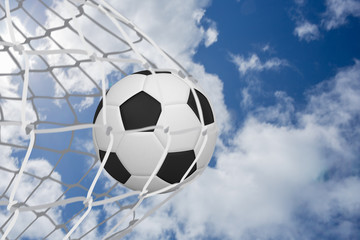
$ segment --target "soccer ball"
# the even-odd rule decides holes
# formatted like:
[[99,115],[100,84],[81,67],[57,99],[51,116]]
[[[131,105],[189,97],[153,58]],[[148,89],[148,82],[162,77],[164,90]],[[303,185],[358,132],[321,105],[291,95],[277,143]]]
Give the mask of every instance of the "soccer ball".
[[[213,113],[209,102],[201,90],[194,82],[182,77],[175,71],[157,71],[153,73],[147,70],[129,75],[112,86],[106,94],[106,105],[107,123],[106,127],[98,127],[93,129],[93,137],[96,150],[101,162],[105,155],[110,139],[107,129],[111,129],[114,137],[112,149],[104,168],[112,177],[130,189],[135,190],[142,190],[145,184],[155,169],[160,160],[164,159],[160,168],[152,180],[147,189],[150,193],[179,183],[196,159],[196,163],[185,178],[184,183],[188,182],[205,169],[213,153],[217,136],[217,129]],[[93,123],[100,125],[104,124],[103,119],[104,107],[102,99],[96,110]]]

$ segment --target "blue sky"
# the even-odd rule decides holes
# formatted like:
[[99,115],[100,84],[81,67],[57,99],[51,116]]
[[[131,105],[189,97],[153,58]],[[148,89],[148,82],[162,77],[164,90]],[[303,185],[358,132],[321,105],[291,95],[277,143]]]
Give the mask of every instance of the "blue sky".
[[[244,80],[245,76],[238,76],[238,70],[228,62],[231,54],[238,54],[247,58],[253,54],[257,54],[262,61],[275,57],[286,60],[288,65],[275,71],[264,71],[256,74],[261,80],[263,91],[258,97],[259,103],[264,104],[264,95],[279,91],[284,91],[295,100],[296,105],[305,103],[304,93],[318,83],[333,76],[339,68],[353,64],[354,58],[359,58],[359,43],[360,34],[354,30],[359,28],[359,20],[351,15],[346,18],[347,23],[337,28],[328,31],[321,26],[322,16],[326,11],[326,1],[311,2],[306,0],[303,5],[290,1],[269,1],[263,2],[255,1],[229,1],[225,3],[214,0],[206,11],[206,16],[216,22],[219,33],[218,40],[214,45],[208,48],[200,46],[195,58],[204,64],[209,72],[216,73],[223,79],[229,79],[224,86],[225,97],[228,105],[238,110],[239,99],[233,98],[238,95],[241,88],[246,84]],[[294,34],[294,30],[297,25],[297,21],[308,21],[319,26],[319,33],[316,39],[308,41],[300,39]],[[263,51],[264,46],[269,46],[269,50]]]
[[[356,239],[360,237],[360,75],[360,0],[290,0],[267,1],[253,0],[190,0],[186,1],[108,0],[116,9],[134,23],[177,60],[199,81],[213,105],[219,130],[217,146],[209,167],[203,175],[137,227],[126,239],[205,239]],[[58,70],[59,80],[55,82],[50,75],[30,75],[30,87],[35,93],[62,96],[65,88],[71,96],[68,102],[63,99],[58,101],[36,100],[34,104],[41,120],[58,121],[67,124],[74,121],[71,108],[75,110],[80,123],[91,122],[99,99],[81,98],[72,95],[98,93],[101,79],[99,67],[92,63],[83,63],[83,67],[94,80],[92,84],[80,71]],[[94,153],[91,130],[76,131],[72,144],[51,176],[65,183],[73,184],[90,168],[94,159],[77,151]],[[43,176],[49,173],[61,154],[34,149],[27,171]],[[94,209],[73,236],[80,236],[97,223],[117,210],[115,204]],[[85,21],[79,21],[84,34],[109,51],[121,48],[106,33],[93,35],[94,26]],[[0,144],[0,162],[2,167],[16,169],[25,153]],[[64,191],[64,186],[49,181],[48,185],[40,187],[30,203],[54,200]],[[64,149],[72,136],[68,134],[37,137],[37,146]],[[63,24],[56,17],[42,8],[38,1],[24,3],[29,10],[35,11],[39,19],[54,27]],[[4,78],[0,83],[0,96],[20,96],[22,80]],[[1,141],[26,145],[29,137],[17,129],[3,127]],[[83,207],[81,202],[58,209],[50,214],[52,219],[62,223]],[[80,48],[82,42],[68,32],[60,30],[51,34],[68,48]],[[31,37],[41,33],[35,23],[20,20],[25,14],[16,12],[15,23]],[[48,222],[35,223],[25,235],[28,239],[42,237],[53,226]],[[3,100],[0,105],[5,116],[18,120],[20,103]],[[160,58],[151,47],[139,45],[139,49],[150,59],[162,67],[173,67]],[[16,197],[23,200],[39,180],[28,177]],[[116,182],[104,173],[95,189],[100,194]],[[0,58],[5,65],[0,67],[0,73],[17,70],[10,58],[1,53]],[[123,76],[106,64],[105,70],[110,86]],[[25,215],[18,224],[13,237],[31,221],[31,215]],[[93,16],[116,32],[110,21],[104,15],[92,12]],[[4,181],[0,185],[1,194],[12,178],[9,172],[1,171]],[[159,198],[150,199],[139,209],[140,215],[158,202]],[[86,191],[80,188],[72,188],[65,197],[86,195]],[[72,60],[57,55],[48,62],[73,64]],[[103,225],[99,231],[94,231],[87,237],[97,238],[110,228]],[[61,16],[69,16],[71,11],[58,5],[53,7]],[[97,164],[81,184],[89,186],[96,170]],[[0,30],[3,40],[10,41],[2,20]],[[30,68],[40,69],[45,65],[35,58]],[[0,227],[8,215],[2,206],[0,214]],[[122,194],[123,190],[119,187],[112,190],[111,195]],[[29,106],[28,118],[34,121],[36,117]],[[126,66],[126,71],[139,70],[140,66]],[[55,240],[65,234],[59,231],[53,235]],[[40,124],[39,128],[54,127],[50,124]],[[40,42],[33,45],[41,48]],[[57,47],[49,43],[49,48]],[[41,83],[45,78],[47,85]]]

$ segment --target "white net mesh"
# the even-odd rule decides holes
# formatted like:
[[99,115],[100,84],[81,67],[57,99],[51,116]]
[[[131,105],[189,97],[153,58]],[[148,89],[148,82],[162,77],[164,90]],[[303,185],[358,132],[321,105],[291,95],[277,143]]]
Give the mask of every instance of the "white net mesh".
[[142,191],[129,191],[105,174],[101,174],[108,155],[106,154],[102,166],[94,151],[92,141],[92,128],[106,126],[95,126],[89,116],[93,116],[97,104],[108,88],[122,77],[137,70],[146,69],[153,71],[159,67],[175,69],[186,78],[192,78],[182,67],[133,24],[104,1],[100,0],[75,1],[33,0],[29,1],[21,0],[13,1],[5,0],[0,3],[0,184],[0,231],[3,239],[47,239],[120,238],[173,196],[178,190],[166,195],[158,196],[159,202],[147,212],[141,211],[139,216],[135,215],[135,210],[141,204],[145,204],[148,197],[154,195],[146,193],[146,188]]

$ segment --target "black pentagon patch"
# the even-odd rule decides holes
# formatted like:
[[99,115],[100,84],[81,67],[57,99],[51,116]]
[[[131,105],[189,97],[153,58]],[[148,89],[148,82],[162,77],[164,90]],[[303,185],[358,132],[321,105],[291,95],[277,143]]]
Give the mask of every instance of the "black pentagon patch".
[[171,74],[171,72],[169,71],[157,71],[154,73],[161,74]]
[[195,89],[196,92],[198,96],[202,110],[204,119],[205,126],[206,125],[210,124],[214,122],[214,118],[212,110],[209,102],[205,96],[202,93]]
[[93,120],[93,122],[94,124],[96,120],[99,113],[103,106],[103,100],[102,98],[98,105],[96,110],[95,113]]
[[133,73],[134,74],[150,75],[152,74],[151,71],[147,70],[142,70],[144,71],[141,71]]
[[193,94],[191,90],[190,89],[189,97],[187,103],[188,105],[193,111],[199,120],[200,121],[199,113],[197,107],[195,99]]
[[[131,176],[131,175],[122,164],[116,153],[112,152],[111,152],[107,161],[104,167],[107,172],[115,179],[119,182],[123,184],[125,184],[127,181]],[[102,161],[106,153],[106,151],[99,150],[100,160]]]
[[[191,151],[176,152],[168,153],[163,163],[163,164],[157,174],[158,178],[159,177],[170,184],[179,183],[182,178],[195,159],[195,154],[193,150],[189,150]],[[195,172],[197,168],[195,164],[189,173],[186,177],[187,178],[188,177]]]
[[120,107],[120,112],[125,130],[130,130],[142,128],[156,125],[158,120],[161,113],[161,104],[154,98],[148,94],[142,91],[133,96],[123,103]]

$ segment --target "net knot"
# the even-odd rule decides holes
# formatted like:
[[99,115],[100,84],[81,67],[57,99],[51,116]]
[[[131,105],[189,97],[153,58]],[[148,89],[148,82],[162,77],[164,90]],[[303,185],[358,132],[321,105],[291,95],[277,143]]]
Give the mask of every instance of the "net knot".
[[27,124],[25,127],[25,131],[28,136],[31,132],[32,131],[34,130],[34,125],[30,124]]
[[94,53],[90,55],[90,60],[94,62],[95,62],[98,57],[96,53],[94,51]]
[[112,130],[113,130],[111,126],[108,126],[106,130],[106,135],[109,136]]
[[25,49],[23,45],[19,44],[15,44],[13,47],[15,51],[16,51],[21,55],[22,55]]
[[82,5],[86,3],[88,1],[86,0],[70,0],[76,4],[78,4]]
[[7,205],[7,210],[13,212],[14,210],[15,209],[16,209],[15,205],[19,202],[16,201],[12,201],[8,203],[10,204]]
[[88,197],[90,198],[86,198],[83,202],[84,205],[87,206],[92,206],[93,201],[93,197]]
[[178,72],[178,74],[179,76],[184,79],[186,76],[180,69]]
[[139,219],[133,219],[135,220],[131,220],[129,223],[129,226],[131,226],[135,224]]
[[150,192],[146,189],[145,191],[141,192],[138,196],[139,199],[144,198],[145,198],[145,196]]
[[188,75],[188,79],[194,83],[197,84],[198,82],[198,80],[194,78],[194,77],[190,75],[189,77]]

